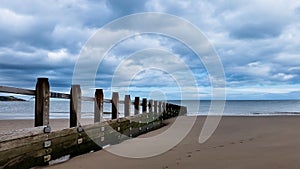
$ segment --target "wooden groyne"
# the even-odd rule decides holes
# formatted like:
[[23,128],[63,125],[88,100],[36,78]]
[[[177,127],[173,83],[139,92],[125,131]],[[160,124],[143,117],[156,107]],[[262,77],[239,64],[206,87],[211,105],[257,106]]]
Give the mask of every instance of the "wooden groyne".
[[[49,82],[47,78],[38,78],[36,85],[36,89],[32,90],[0,86],[0,92],[5,93],[10,93],[35,96],[35,117],[34,128],[22,129],[14,131],[10,131],[0,134],[0,168],[28,168],[41,165],[47,165],[50,161],[67,155],[74,156],[94,151],[100,150],[105,146],[119,143],[125,140],[153,130],[159,128],[163,125],[163,120],[181,115],[185,115],[187,111],[186,107],[154,100],[148,100],[144,98],[135,97],[133,102],[129,95],[125,95],[124,100],[119,100],[119,94],[113,91],[111,99],[105,99],[102,89],[95,89],[95,97],[86,97],[81,95],[81,90],[79,85],[72,85],[71,89],[69,94],[55,92],[51,92]],[[70,99],[70,128],[66,128],[58,131],[51,131],[51,125],[49,121],[49,113],[50,98],[66,99]],[[94,124],[90,124],[82,126],[80,125],[81,103],[83,101],[89,101],[94,102]],[[111,120],[103,120],[103,104],[108,103],[112,105]],[[119,118],[119,104],[124,104],[124,117]],[[134,107],[133,112],[131,107]]]

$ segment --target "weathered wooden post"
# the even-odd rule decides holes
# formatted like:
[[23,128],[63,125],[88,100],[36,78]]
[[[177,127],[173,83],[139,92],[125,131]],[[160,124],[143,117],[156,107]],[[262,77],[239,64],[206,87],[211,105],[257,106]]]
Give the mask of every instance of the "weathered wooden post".
[[173,117],[173,104],[169,103],[169,118]]
[[113,92],[112,95],[112,119],[116,119],[118,118],[119,108],[119,96],[118,92]]
[[134,106],[134,113],[135,115],[139,114],[140,110],[140,98],[139,97],[135,97]]
[[187,107],[183,106],[181,106],[180,111],[180,115],[184,116],[187,115]]
[[50,95],[50,88],[48,80],[48,78],[38,78],[37,81],[35,95],[35,122],[34,126],[36,127],[41,126],[48,126],[49,124],[49,113]]
[[170,110],[169,103],[166,103],[165,106],[165,112],[166,112],[164,116],[164,119],[168,119],[169,117]]
[[170,117],[175,117],[175,113],[176,107],[174,104],[170,104]]
[[101,120],[102,118],[103,120],[103,99],[104,101],[103,89],[96,89],[95,94],[94,110],[94,123],[100,122]]
[[147,113],[147,100],[148,99],[144,98],[142,100],[142,113]]
[[70,93],[70,127],[76,127],[81,117],[81,90],[80,85],[72,85]]
[[153,100],[149,100],[148,109],[149,107],[148,111],[149,109],[149,113],[153,113]]
[[157,114],[158,112],[158,101],[155,100],[154,103],[154,113]]
[[163,102],[159,101],[158,106],[158,112],[159,114],[162,113],[162,103]]
[[125,117],[130,116],[131,108],[131,102],[130,95],[125,95],[124,102],[124,115]]
[[166,103],[164,101],[162,104],[162,112],[166,113]]
[[173,104],[170,103],[169,106],[169,118],[173,117],[173,107],[174,109]]

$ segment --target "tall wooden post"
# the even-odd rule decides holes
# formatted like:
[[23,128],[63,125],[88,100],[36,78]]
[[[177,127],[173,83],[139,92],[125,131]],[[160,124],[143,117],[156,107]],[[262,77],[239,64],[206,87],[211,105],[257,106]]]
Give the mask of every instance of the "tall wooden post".
[[159,114],[162,113],[162,103],[163,102],[159,101],[158,106],[158,112]]
[[142,100],[142,113],[147,113],[147,100],[148,99],[144,98]]
[[157,114],[158,112],[158,101],[155,100],[154,103],[154,113]]
[[135,97],[134,106],[134,113],[135,115],[139,114],[140,110],[140,98],[139,97]]
[[166,118],[167,118],[171,117],[169,116],[170,112],[170,104],[168,103],[166,103]]
[[169,106],[169,116],[172,117],[174,116],[174,112],[175,106],[174,105],[170,103]]
[[112,95],[112,119],[116,119],[118,118],[119,108],[119,96],[118,92],[113,92]]
[[96,89],[95,94],[94,112],[94,122],[96,123],[101,121],[102,118],[103,120],[103,99],[104,101],[103,89]]
[[48,126],[49,124],[49,113],[50,95],[50,88],[48,80],[48,78],[38,78],[37,80],[35,96],[35,123],[34,125],[35,127],[40,126]]
[[148,103],[149,110],[148,108],[149,112],[149,113],[153,113],[153,100],[149,100],[149,105]]
[[76,127],[81,117],[81,90],[80,85],[72,85],[70,93],[70,127]]
[[124,116],[126,117],[130,116],[131,108],[131,102],[130,95],[125,95],[124,102]]
[[164,120],[165,118],[167,113],[166,108],[166,103],[164,102],[162,102],[162,116]]

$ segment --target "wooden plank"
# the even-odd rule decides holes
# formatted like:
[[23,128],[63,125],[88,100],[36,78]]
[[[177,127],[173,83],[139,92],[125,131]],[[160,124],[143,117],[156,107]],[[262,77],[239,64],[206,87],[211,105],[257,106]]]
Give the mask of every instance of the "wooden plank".
[[104,103],[112,103],[112,100],[110,99],[104,99]]
[[48,78],[38,78],[36,86],[35,99],[35,127],[40,126],[49,125],[49,113],[50,95],[50,88],[48,80]]
[[81,116],[81,92],[80,85],[72,85],[72,87],[70,93],[71,97],[70,106],[70,127],[74,127],[78,125],[78,121],[80,120]]
[[[6,141],[9,141],[14,140],[19,138],[28,137],[39,134],[43,133],[43,129],[47,126],[39,126],[41,127],[28,128],[13,130],[2,132],[0,134],[0,142],[2,143]],[[0,149],[1,151],[1,146]]]
[[125,117],[130,116],[131,108],[131,102],[130,95],[125,95],[124,102],[124,115]]
[[95,122],[100,122],[101,120],[102,118],[103,120],[103,100],[104,98],[103,89],[96,89],[95,94],[94,112],[94,122],[97,123]]
[[26,89],[11,87],[4,86],[0,86],[0,92],[7,93],[17,94],[28,95],[34,96],[35,94],[35,90]]
[[70,99],[70,94],[61,93],[57,92],[50,92],[50,96],[51,98],[66,99]]
[[81,96],[81,100],[83,101],[87,101],[94,102],[95,100],[95,98],[91,97],[89,97]]
[[118,92],[113,92],[112,95],[112,119],[116,119],[118,118],[119,108],[119,96]]
[[[88,152],[92,150],[100,150],[102,146],[109,144],[116,144],[129,138],[128,136],[135,136],[162,126],[161,125],[160,121],[151,121],[151,113],[146,114],[141,114],[137,116],[132,116],[124,118],[116,119],[105,122],[97,123],[83,126],[84,132],[78,133],[77,127],[52,132],[48,134],[43,133],[36,133],[32,135],[26,135],[12,140],[0,141],[0,163],[0,168],[29,168],[38,165],[43,165],[45,156],[49,154],[52,160],[68,154],[72,156]],[[51,146],[44,148],[44,144],[45,140],[51,141]],[[146,121],[149,123],[139,123],[139,121]],[[81,144],[77,143],[79,138],[81,140]],[[41,128],[39,128],[38,132],[40,132]]]

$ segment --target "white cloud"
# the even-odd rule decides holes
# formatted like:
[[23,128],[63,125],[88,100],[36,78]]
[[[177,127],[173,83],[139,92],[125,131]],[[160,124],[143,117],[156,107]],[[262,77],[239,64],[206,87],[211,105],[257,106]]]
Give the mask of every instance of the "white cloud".
[[61,49],[57,51],[49,51],[48,53],[48,57],[50,62],[54,61],[55,62],[62,61],[66,59],[72,59],[74,60],[73,56],[69,56],[71,55],[67,52],[67,49]]
[[296,54],[283,53],[281,53],[277,55],[274,59],[274,60],[280,62],[278,63],[282,63],[290,65],[300,65],[300,54],[296,53],[298,54],[294,53]]
[[240,95],[244,97],[248,95],[263,94],[285,94],[293,92],[298,92],[300,91],[300,87],[299,86],[291,85],[283,85],[281,86],[271,86],[273,87],[267,86],[255,86],[257,87],[252,86],[236,87],[235,88],[227,87],[226,92],[227,90],[228,95],[235,94],[233,95],[237,94]]
[[236,67],[232,68],[233,72],[247,74],[245,75],[250,75],[260,77],[265,77],[269,76],[272,69],[270,65],[259,62],[252,62],[244,66]]
[[53,31],[51,36],[52,36],[54,43],[63,43],[70,46],[73,45],[77,45],[74,47],[78,48],[81,48],[84,44],[84,42],[97,30],[95,29],[83,27],[69,26],[60,25],[56,25]]
[[278,73],[272,76],[272,77],[281,81],[286,81],[291,79],[295,77],[295,75],[288,74],[282,73]]

